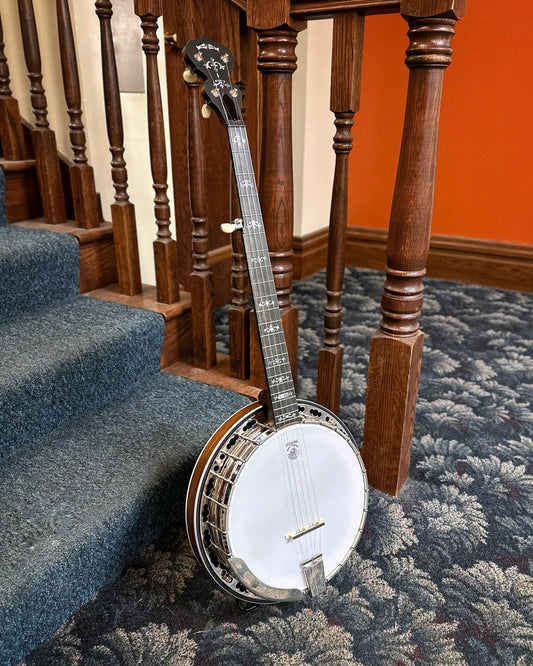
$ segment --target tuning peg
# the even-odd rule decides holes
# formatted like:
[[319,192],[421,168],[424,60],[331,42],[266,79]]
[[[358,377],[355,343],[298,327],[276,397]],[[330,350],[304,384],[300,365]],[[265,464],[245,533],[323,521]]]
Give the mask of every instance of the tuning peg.
[[243,221],[241,218],[237,218],[231,223],[224,223],[220,225],[221,230],[225,233],[229,234],[234,232],[235,230],[243,228]]
[[189,69],[185,69],[183,73],[183,77],[186,83],[192,84],[198,82],[198,77]]
[[201,109],[201,113],[203,118],[208,119],[211,115],[212,111],[210,106],[206,103],[204,103]]
[[177,33],[166,33],[165,31],[164,35],[164,39],[165,43],[171,46],[177,46],[178,44],[178,38]]

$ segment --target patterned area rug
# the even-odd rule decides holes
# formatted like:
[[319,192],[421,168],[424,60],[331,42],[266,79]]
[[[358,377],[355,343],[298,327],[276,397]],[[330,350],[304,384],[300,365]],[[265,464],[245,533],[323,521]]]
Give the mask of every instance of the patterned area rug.
[[[493,665],[526,666],[533,663],[533,372],[533,296],[427,279],[422,324],[426,335],[410,477],[397,499],[371,490],[367,523],[356,553],[332,582],[326,594],[312,603],[264,607],[244,614],[217,589],[195,563],[179,520],[159,541],[144,551],[120,577],[98,594],[26,660],[27,666],[84,664],[105,666],[138,664],[159,666],[216,665],[322,666],[339,665]],[[383,275],[351,268],[347,271],[343,336],[345,359],[341,414],[359,441],[362,437],[369,341],[379,322],[378,306]],[[324,274],[295,286],[295,302],[300,309],[299,396],[314,398],[317,351],[321,345]],[[227,324],[221,314],[221,346],[226,339]]]

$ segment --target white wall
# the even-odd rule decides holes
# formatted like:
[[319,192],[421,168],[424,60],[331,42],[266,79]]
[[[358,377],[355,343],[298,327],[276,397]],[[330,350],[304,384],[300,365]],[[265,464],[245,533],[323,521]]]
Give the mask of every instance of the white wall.
[[[294,135],[293,147],[295,183],[295,235],[305,235],[328,224],[334,161],[331,145],[334,132],[333,115],[329,110],[329,101],[332,21],[310,22],[306,31],[300,34],[297,50],[298,68],[294,75],[293,129]],[[105,121],[101,68],[99,23],[92,1],[69,0],[76,42],[82,92],[83,119],[87,138],[87,154],[95,172],[96,187],[101,195],[105,219],[111,220],[109,208],[114,199],[110,175],[110,157]],[[148,284],[155,284],[152,243],[156,233],[153,211],[153,190],[150,170],[145,93],[121,93],[130,199],[135,204],[141,261],[142,281]],[[63,94],[54,3],[34,0],[35,11],[42,57],[43,83],[48,101],[50,126],[55,130],[59,149],[67,155],[71,155],[68,131],[68,121]],[[16,0],[0,0],[0,7],[13,93],[18,100],[23,117],[33,122],[29,94],[29,85],[22,49]],[[167,96],[162,23],[160,19],[159,37],[161,48],[158,60],[163,101]],[[169,144],[167,139],[169,197],[173,211],[172,181]],[[133,9],[133,0],[114,0],[115,4],[129,3]],[[169,137],[167,111],[164,103],[167,132]],[[141,30],[139,26],[139,45],[140,49]],[[176,238],[173,220],[172,233]]]
[[332,140],[335,133],[334,116],[330,109],[331,53],[333,24],[333,20],[309,21],[307,30],[299,34],[299,44],[297,48],[298,68],[293,76],[293,141],[295,200],[294,232],[296,236],[304,235],[327,226],[329,222],[329,216],[335,159],[332,147]]

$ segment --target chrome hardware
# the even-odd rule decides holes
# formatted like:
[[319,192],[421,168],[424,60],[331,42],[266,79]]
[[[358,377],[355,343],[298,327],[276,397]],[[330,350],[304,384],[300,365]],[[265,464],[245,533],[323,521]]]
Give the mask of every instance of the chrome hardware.
[[326,580],[322,555],[319,555],[301,564],[302,570],[307,583],[309,593],[311,597],[315,597],[325,592],[326,588]]
[[197,83],[198,79],[197,75],[193,73],[190,69],[185,69],[183,73],[183,77],[186,83],[191,84]]
[[224,223],[220,225],[221,230],[225,233],[233,233],[235,230],[243,228],[243,220],[239,218],[235,218],[232,223]]
[[230,95],[235,98],[236,97],[238,96],[239,90],[236,88],[232,88],[229,92]]
[[177,33],[164,33],[164,39],[165,43],[171,46],[177,46],[178,44]]
[[295,589],[274,588],[265,584],[256,577],[250,570],[242,559],[234,557],[230,557],[227,562],[235,575],[244,586],[255,593],[264,600],[273,602],[288,601],[298,601],[303,600],[304,596],[301,590]]

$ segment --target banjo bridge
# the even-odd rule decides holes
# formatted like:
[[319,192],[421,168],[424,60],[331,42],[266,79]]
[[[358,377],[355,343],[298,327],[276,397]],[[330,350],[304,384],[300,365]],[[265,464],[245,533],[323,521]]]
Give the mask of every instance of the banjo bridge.
[[325,525],[325,521],[322,519],[318,519],[312,523],[304,526],[297,530],[286,535],[286,541],[292,541],[301,537]]

